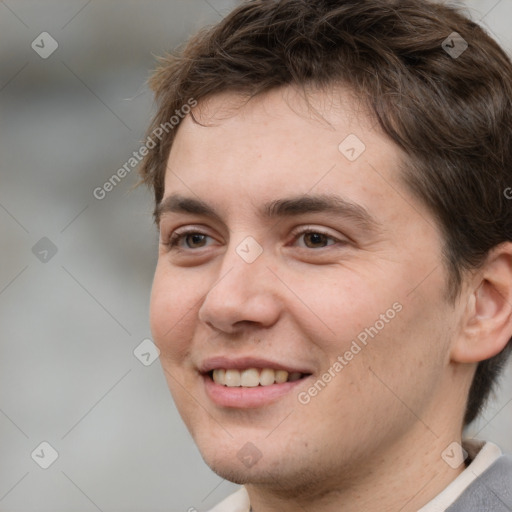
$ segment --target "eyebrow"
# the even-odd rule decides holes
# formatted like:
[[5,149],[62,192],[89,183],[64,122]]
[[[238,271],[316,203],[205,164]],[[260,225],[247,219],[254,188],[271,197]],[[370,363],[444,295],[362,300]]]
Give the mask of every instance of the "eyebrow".
[[[310,213],[327,213],[351,219],[363,228],[369,231],[376,231],[382,224],[369,213],[367,209],[340,196],[333,194],[321,194],[319,195],[302,195],[278,199],[265,203],[258,213],[261,218],[270,219],[292,217]],[[180,213],[191,214],[209,217],[221,223],[223,222],[220,214],[209,204],[197,198],[187,197],[180,194],[173,194],[164,198],[155,209],[155,218],[158,224],[162,216],[167,213]]]

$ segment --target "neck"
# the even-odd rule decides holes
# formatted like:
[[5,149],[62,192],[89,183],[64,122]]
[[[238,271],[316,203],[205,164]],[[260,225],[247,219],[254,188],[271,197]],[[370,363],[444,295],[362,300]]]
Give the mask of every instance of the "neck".
[[[281,488],[272,488],[249,484],[246,486],[251,502],[251,512],[291,512],[297,510],[314,510],[318,512],[378,512],[396,510],[403,512],[416,512],[436,496],[458,476],[465,468],[464,464],[454,470],[441,457],[442,452],[456,439],[460,444],[460,434],[450,433],[435,438],[433,433],[426,430],[424,424],[418,424],[418,430],[423,431],[419,438],[413,434],[404,447],[403,438],[399,446],[395,445],[389,446],[378,454],[373,454],[371,467],[362,468],[355,466],[342,469],[335,481],[331,480],[328,488],[322,488],[322,482],[313,481],[306,494],[301,492],[304,488],[285,491]],[[361,475],[354,479],[353,475]]]

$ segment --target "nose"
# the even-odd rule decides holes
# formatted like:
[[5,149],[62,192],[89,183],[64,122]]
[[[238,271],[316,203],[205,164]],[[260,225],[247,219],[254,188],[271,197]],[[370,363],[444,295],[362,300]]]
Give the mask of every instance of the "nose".
[[281,301],[278,294],[280,282],[268,267],[268,260],[265,256],[265,250],[254,262],[248,262],[236,252],[235,247],[230,247],[226,253],[216,279],[212,283],[199,310],[199,320],[214,330],[232,334],[250,326],[262,328],[268,328],[277,322],[281,311]]

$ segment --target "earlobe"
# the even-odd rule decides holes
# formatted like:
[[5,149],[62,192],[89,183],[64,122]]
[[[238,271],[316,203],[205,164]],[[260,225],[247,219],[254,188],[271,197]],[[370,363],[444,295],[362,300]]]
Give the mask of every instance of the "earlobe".
[[491,358],[503,350],[512,337],[512,243],[507,242],[496,247],[489,254],[484,264],[472,278],[472,286],[469,291],[466,310],[460,334],[452,347],[451,358],[454,362],[465,363],[476,363]]

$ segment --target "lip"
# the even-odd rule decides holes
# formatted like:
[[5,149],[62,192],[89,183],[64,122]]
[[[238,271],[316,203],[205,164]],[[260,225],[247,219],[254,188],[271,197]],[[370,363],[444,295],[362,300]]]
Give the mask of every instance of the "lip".
[[268,368],[276,370],[284,370],[290,373],[296,372],[306,374],[310,374],[314,372],[310,369],[300,365],[293,365],[281,363],[267,359],[262,358],[248,357],[230,358],[223,356],[216,356],[204,360],[197,369],[202,375],[216,369],[233,369],[242,370],[250,368],[257,368],[261,369]]
[[[244,409],[261,407],[272,404],[290,393],[298,386],[304,383],[313,374],[312,370],[300,365],[292,365],[280,363],[263,358],[245,357],[233,359],[221,356],[206,359],[199,368],[204,384],[206,394],[210,400],[218,406]],[[273,384],[268,386],[247,387],[230,387],[215,383],[208,374],[213,370],[218,368],[243,370],[250,368],[270,368],[276,370],[284,370],[290,373],[297,372],[308,375],[297,381]]]
[[215,383],[207,373],[202,376],[206,393],[210,400],[219,406],[224,407],[245,409],[263,407],[271,404],[288,394],[295,388],[305,382],[311,375],[293,382],[277,383],[267,386],[259,386],[250,388],[240,387],[229,387]]

